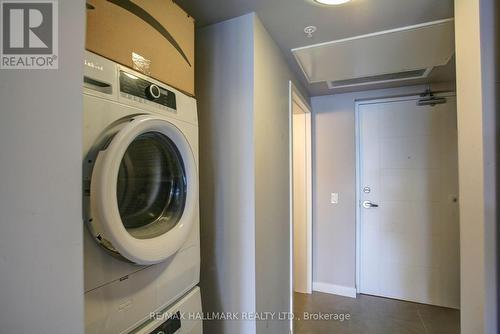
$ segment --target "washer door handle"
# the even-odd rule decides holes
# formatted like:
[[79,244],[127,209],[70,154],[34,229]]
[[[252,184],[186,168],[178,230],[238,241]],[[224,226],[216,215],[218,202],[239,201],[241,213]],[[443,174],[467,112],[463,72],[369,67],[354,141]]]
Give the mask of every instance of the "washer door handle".
[[373,203],[370,201],[363,201],[362,204],[363,207],[367,209],[373,208],[377,208],[380,206],[377,204]]

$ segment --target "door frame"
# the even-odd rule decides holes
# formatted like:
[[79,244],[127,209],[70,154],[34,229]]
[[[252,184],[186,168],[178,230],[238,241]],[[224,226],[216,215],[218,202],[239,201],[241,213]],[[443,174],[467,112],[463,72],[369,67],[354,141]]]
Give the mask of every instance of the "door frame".
[[[411,94],[402,96],[371,99],[363,99],[355,100],[355,157],[356,161],[355,163],[356,173],[355,187],[356,185],[355,196],[356,209],[355,216],[355,226],[356,234],[355,238],[356,242],[355,249],[356,254],[355,257],[355,277],[356,293],[360,293],[361,261],[361,188],[361,177],[360,173],[361,169],[360,134],[360,106],[364,105],[408,101],[416,101],[420,99],[420,95]],[[456,97],[456,92],[437,92],[433,95],[440,97]]]
[[[312,184],[312,108],[293,82],[289,80],[289,111],[288,115],[289,127],[289,185],[290,189],[289,196],[290,211],[289,228],[290,247],[289,251],[290,267],[290,314],[293,314],[294,276],[294,227],[293,222],[294,204],[293,181],[293,106],[294,102],[302,108],[309,117],[306,117],[307,130],[306,135],[307,147],[310,149],[306,153],[307,166],[306,167],[306,188],[307,206],[306,210],[307,214],[307,261],[308,265],[307,272],[307,281],[308,293],[312,293]],[[293,333],[293,319],[290,319],[290,333]]]

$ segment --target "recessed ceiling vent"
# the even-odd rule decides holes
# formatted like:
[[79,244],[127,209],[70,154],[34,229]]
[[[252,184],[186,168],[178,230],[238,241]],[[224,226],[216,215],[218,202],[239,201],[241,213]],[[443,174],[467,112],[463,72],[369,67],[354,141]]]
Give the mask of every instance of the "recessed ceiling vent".
[[329,89],[333,89],[340,88],[360,86],[367,85],[393,82],[426,78],[432,70],[432,67],[425,69],[418,70],[399,72],[395,73],[378,75],[351,79],[332,81],[327,82]]
[[436,21],[337,40],[293,49],[292,52],[309,83],[327,82],[332,87],[342,87],[356,85],[365,85],[369,83],[375,83],[408,80],[425,77],[433,67],[447,65],[454,53],[454,22],[452,18]]

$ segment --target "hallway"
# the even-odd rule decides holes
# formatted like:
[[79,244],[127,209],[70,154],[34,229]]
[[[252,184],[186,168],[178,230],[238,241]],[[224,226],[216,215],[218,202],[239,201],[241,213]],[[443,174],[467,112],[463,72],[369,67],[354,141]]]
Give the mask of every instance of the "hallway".
[[459,310],[438,307],[366,295],[360,295],[355,299],[316,292],[311,295],[294,293],[294,312],[297,317],[302,318],[304,312],[315,313],[332,313],[350,315],[349,320],[325,320],[321,321],[301,320],[294,320],[294,333],[299,334],[456,334],[460,333],[460,325]]

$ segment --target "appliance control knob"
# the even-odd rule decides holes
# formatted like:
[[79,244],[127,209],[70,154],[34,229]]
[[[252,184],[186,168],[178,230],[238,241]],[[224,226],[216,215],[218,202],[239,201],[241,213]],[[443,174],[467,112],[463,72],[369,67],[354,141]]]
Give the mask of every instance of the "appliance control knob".
[[161,94],[160,88],[156,85],[154,84],[150,84],[146,89],[146,94],[148,98],[153,100],[156,99],[160,98]]

